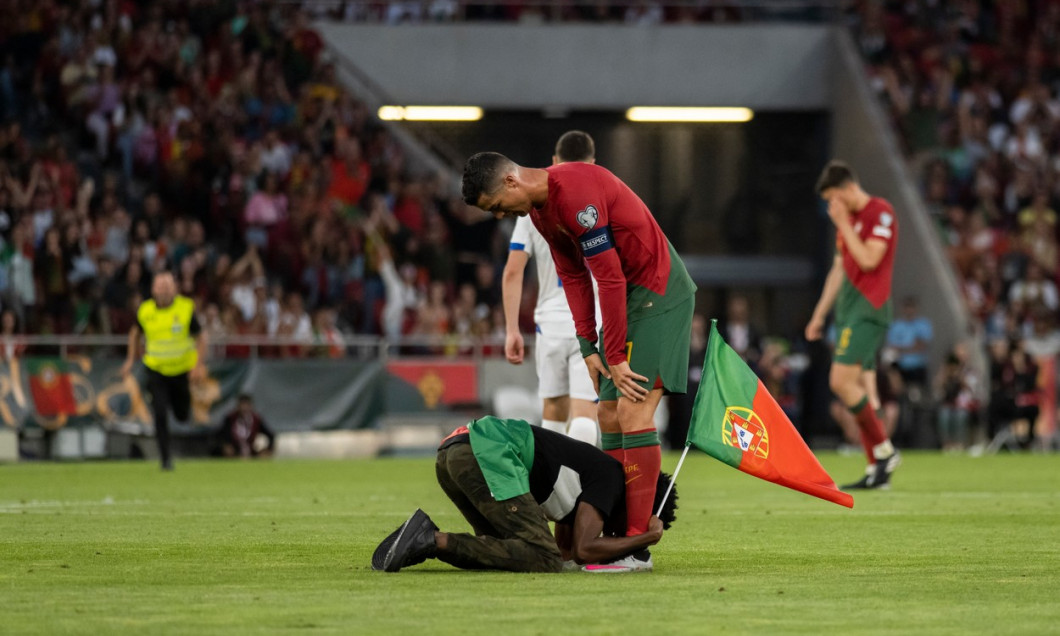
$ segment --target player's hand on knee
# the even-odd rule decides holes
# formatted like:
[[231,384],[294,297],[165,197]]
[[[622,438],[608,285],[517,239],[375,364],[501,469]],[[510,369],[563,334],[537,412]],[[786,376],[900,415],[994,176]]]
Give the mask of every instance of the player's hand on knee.
[[646,398],[649,391],[637,382],[647,382],[648,378],[632,371],[627,362],[624,361],[611,367],[611,371],[612,379],[622,395],[636,402],[640,402]]
[[584,358],[590,377],[593,383],[594,389],[598,396],[600,392],[600,376],[610,379],[612,377],[607,367],[603,362],[599,354],[593,354]]
[[505,354],[509,363],[518,365],[522,363],[524,358],[524,340],[520,333],[516,332],[506,334],[505,347]]

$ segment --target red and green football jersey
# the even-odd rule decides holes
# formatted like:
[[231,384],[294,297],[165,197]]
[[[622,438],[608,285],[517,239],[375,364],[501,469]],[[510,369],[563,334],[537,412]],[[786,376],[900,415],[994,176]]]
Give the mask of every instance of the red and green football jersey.
[[836,322],[848,322],[854,318],[854,314],[867,318],[875,317],[886,321],[890,321],[891,305],[889,301],[891,296],[894,260],[898,234],[898,223],[892,207],[884,198],[872,197],[864,208],[856,212],[852,217],[853,228],[862,241],[881,240],[888,244],[885,253],[877,268],[866,272],[860,268],[844,245],[841,235],[837,235],[837,250],[842,258],[845,279],[836,302]]
[[626,339],[628,324],[649,316],[662,314],[692,297],[696,288],[681,260],[644,203],[633,191],[607,169],[591,164],[572,162],[548,167],[548,200],[542,208],[531,210],[531,220],[548,243],[574,318],[577,336],[590,342],[597,341],[592,277],[598,282],[604,337],[603,356],[610,366],[627,360]]

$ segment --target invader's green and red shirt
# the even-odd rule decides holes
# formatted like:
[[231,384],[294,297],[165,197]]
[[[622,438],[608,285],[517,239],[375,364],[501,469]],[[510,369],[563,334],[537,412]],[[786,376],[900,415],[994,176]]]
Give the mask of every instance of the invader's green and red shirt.
[[883,257],[877,267],[868,271],[862,270],[846,248],[841,236],[837,234],[837,252],[841,255],[845,278],[836,302],[836,320],[845,324],[860,319],[888,323],[891,316],[891,297],[893,270],[898,233],[898,223],[892,207],[884,198],[872,197],[863,209],[854,213],[851,219],[854,231],[862,241],[879,240],[885,242],[887,246]]
[[616,176],[601,166],[571,161],[548,168],[548,200],[542,208],[532,210],[530,216],[535,226],[548,242],[574,318],[577,336],[584,342],[595,343],[597,339],[592,277],[598,282],[604,339],[603,354],[608,366],[627,361],[626,338],[628,325],[641,319],[662,314],[694,296],[696,288],[683,263],[642,200]]

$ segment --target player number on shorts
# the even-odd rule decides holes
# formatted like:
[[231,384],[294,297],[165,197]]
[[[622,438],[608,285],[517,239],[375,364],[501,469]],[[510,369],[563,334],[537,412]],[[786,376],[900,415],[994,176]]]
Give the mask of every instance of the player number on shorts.
[[845,351],[849,347],[852,330],[850,327],[845,327],[841,332],[838,345],[838,350]]

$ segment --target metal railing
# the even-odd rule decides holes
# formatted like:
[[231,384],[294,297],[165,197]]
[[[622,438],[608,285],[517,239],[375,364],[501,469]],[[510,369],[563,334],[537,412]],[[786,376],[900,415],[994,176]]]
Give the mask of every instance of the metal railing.
[[[745,21],[787,20],[791,21],[828,22],[838,20],[851,2],[847,0],[610,0],[603,2],[597,0],[477,0],[443,1],[431,0],[390,2],[375,0],[302,0],[296,3],[319,16],[354,22],[391,22],[396,24],[412,22],[477,21],[516,21],[515,17],[507,17],[490,10],[511,8],[523,13],[534,13],[552,21],[590,21],[599,9],[643,9],[715,11],[729,12],[730,18]],[[388,12],[392,5],[396,12]]]
[[[360,334],[350,335],[342,334],[341,341],[330,342],[291,337],[238,335],[209,339],[210,359],[303,358],[330,358],[375,359],[385,362],[391,359],[427,357],[472,361],[504,357],[504,338],[499,336],[480,337],[456,335],[411,335],[395,340],[377,336]],[[66,357],[73,354],[82,355],[93,353],[116,357],[125,355],[128,340],[126,335],[66,335],[32,335],[0,336],[0,355],[6,358],[16,353],[22,356],[53,356]],[[527,355],[531,355],[534,342],[533,335],[525,334],[524,339]]]

